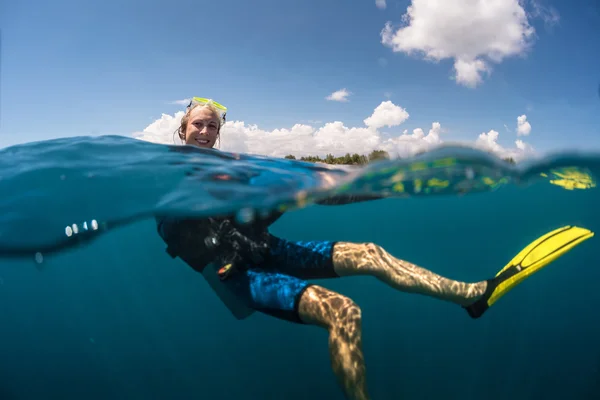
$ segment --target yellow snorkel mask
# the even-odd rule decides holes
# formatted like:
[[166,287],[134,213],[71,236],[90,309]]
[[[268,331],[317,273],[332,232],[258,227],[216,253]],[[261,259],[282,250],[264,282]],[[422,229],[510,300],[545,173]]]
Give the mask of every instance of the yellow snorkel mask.
[[207,105],[211,105],[215,107],[220,113],[220,116],[224,124],[226,120],[226,117],[227,107],[211,99],[206,98],[194,97],[193,97],[187,107],[188,108],[195,104]]

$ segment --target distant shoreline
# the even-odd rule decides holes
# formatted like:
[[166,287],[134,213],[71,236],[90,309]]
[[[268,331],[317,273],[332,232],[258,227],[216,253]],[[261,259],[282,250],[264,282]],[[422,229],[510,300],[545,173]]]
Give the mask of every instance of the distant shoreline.
[[[348,165],[364,165],[374,161],[380,160],[391,159],[388,152],[381,150],[375,150],[367,155],[360,155],[356,153],[352,154],[348,153],[346,155],[339,157],[335,157],[331,154],[329,154],[323,158],[316,156],[306,156],[298,158],[293,155],[286,155],[284,159],[290,159],[311,162],[318,162],[327,164]],[[510,164],[516,164],[515,160],[512,158],[503,158],[503,160]]]

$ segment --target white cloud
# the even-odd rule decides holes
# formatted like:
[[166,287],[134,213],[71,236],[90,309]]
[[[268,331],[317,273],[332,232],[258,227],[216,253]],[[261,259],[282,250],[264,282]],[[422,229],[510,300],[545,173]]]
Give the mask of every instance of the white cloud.
[[312,155],[325,156],[329,153],[339,156],[348,153],[357,153],[362,154],[377,149],[381,141],[380,134],[375,130],[363,127],[346,127],[341,121],[329,122],[318,128],[307,125],[297,124],[290,129],[278,129],[271,131],[262,130],[255,125],[248,125],[241,121],[227,122],[222,131],[220,148],[225,151],[264,155],[276,157],[283,157],[291,153],[298,157]]
[[191,100],[190,98],[186,98],[186,99],[177,100],[169,102],[171,103],[169,104],[174,104],[183,106],[187,106],[189,104]]
[[498,153],[502,151],[502,147],[496,142],[499,136],[498,132],[494,130],[491,130],[487,133],[481,133],[477,139],[475,143],[476,147],[487,151],[491,151],[495,153]]
[[426,136],[422,128],[418,128],[414,129],[412,134],[408,134],[408,130],[404,130],[403,134],[389,139],[381,143],[380,148],[393,155],[397,155],[401,157],[411,156],[419,152],[426,151],[443,143],[440,137],[441,129],[441,124],[435,121]]
[[515,143],[517,148],[522,151],[526,153],[533,153],[534,151],[533,147],[530,145],[526,143],[521,140],[516,140]]
[[176,136],[175,131],[180,127],[181,120],[185,113],[182,110],[172,115],[162,113],[161,118],[154,121],[140,132],[133,133],[133,136],[150,142],[166,144],[174,144],[174,138],[176,141]]
[[325,98],[328,99],[326,100],[344,102],[348,101],[348,97],[351,93],[344,88],[344,89],[339,90],[334,92]]
[[490,67],[483,61],[478,59],[477,60],[467,61],[458,58],[455,62],[454,66],[456,74],[455,78],[458,83],[470,88],[474,88],[483,82],[482,74],[485,73],[489,74],[491,71]]
[[386,0],[377,0],[375,1],[377,8],[382,9],[386,9]]
[[515,148],[506,148],[500,145],[498,142],[499,133],[495,130],[491,130],[486,133],[481,133],[475,142],[475,147],[481,150],[491,152],[502,158],[512,158],[516,161],[519,161],[535,153],[535,151],[532,146],[520,140],[515,140]]
[[371,116],[364,120],[364,122],[368,127],[377,129],[386,126],[391,127],[396,126],[401,124],[409,118],[408,112],[404,109],[394,104],[390,101],[383,102],[376,108]]
[[528,16],[519,0],[493,0],[488,1],[476,0],[413,0],[402,17],[403,25],[395,30],[388,21],[381,33],[382,43],[392,48],[393,52],[402,52],[409,55],[420,54],[426,60],[436,62],[446,59],[454,60],[455,79],[458,84],[473,88],[480,84],[484,75],[492,72],[491,63],[501,63],[506,57],[524,55],[532,44],[535,31],[529,22]]
[[532,128],[530,124],[527,120],[527,116],[526,115],[522,115],[518,117],[517,118],[517,134],[518,136],[525,135],[523,136],[529,135],[530,131],[531,133],[531,128]]
[[[290,129],[285,128],[268,131],[261,129],[256,125],[248,124],[243,121],[228,121],[222,128],[219,148],[224,151],[257,154],[275,157],[283,157],[290,154],[300,157],[310,155],[317,155],[323,157],[330,153],[336,156],[352,153],[367,154],[374,150],[385,150],[393,156],[406,157],[432,148],[444,143],[442,139],[442,125],[438,122],[434,122],[426,134],[422,128],[413,129],[411,134],[406,128],[401,135],[391,136],[381,132],[380,128],[399,126],[410,117],[406,110],[390,101],[383,101],[376,107],[371,115],[364,120],[365,126],[359,127],[349,127],[340,121],[328,122],[317,127],[306,124],[295,124]],[[180,111],[173,115],[164,114],[158,119],[133,136],[139,139],[162,144],[181,144],[174,134],[184,113]],[[498,142],[498,132],[492,130],[487,133],[482,133],[475,142],[463,144],[493,152],[502,157],[512,157],[518,160],[533,152],[532,147],[518,139],[514,149],[503,148]]]
[[535,18],[539,18],[543,20],[547,28],[551,28],[555,25],[560,21],[560,16],[557,10],[552,7],[547,7],[541,4],[539,0],[530,0],[532,11],[530,12],[531,16]]

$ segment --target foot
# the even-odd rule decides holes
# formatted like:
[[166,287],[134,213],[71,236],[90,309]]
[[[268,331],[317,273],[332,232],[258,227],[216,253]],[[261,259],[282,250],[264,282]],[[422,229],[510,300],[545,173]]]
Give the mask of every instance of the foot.
[[565,226],[544,235],[532,242],[511,260],[494,278],[487,280],[487,288],[483,295],[476,301],[470,305],[463,307],[472,318],[478,318],[500,298],[528,277],[538,271],[582,242],[594,236],[594,233],[589,230],[573,226]]

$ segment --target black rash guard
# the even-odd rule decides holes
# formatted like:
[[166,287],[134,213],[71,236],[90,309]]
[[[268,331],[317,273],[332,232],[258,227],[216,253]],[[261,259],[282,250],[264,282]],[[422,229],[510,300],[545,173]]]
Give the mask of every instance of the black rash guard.
[[[272,212],[265,218],[259,219],[247,224],[236,223],[234,216],[202,218],[188,218],[161,216],[156,216],[157,228],[159,234],[167,245],[166,252],[174,258],[178,256],[188,263],[194,270],[201,272],[207,264],[217,261],[223,264],[243,260],[259,263],[269,256],[269,235],[268,228],[283,215],[283,212]],[[376,195],[354,196],[348,195],[336,196],[315,202],[320,205],[340,205],[379,199],[384,197]]]

